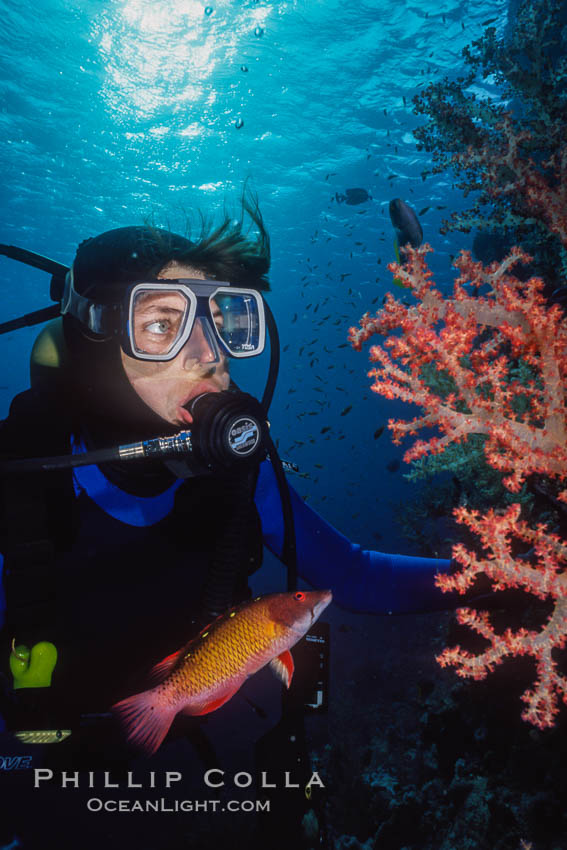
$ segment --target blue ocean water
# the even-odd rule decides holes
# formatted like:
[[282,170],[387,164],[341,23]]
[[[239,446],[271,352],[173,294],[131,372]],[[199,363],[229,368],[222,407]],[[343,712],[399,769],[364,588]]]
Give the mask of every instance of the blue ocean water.
[[[419,487],[404,480],[403,447],[392,446],[387,430],[375,437],[389,418],[414,416],[416,412],[371,393],[367,349],[356,354],[347,343],[348,330],[392,288],[393,233],[388,214],[389,200],[400,196],[421,213],[424,237],[435,249],[430,264],[440,287],[450,287],[452,256],[472,245],[473,234],[440,234],[441,219],[468,206],[447,173],[422,177],[432,167],[430,154],[418,151],[412,131],[424,121],[412,112],[412,98],[431,82],[463,73],[462,49],[483,34],[488,20],[503,35],[514,20],[516,0],[288,0],[209,0],[81,0],[38,0],[33,4],[0,0],[0,161],[2,165],[0,243],[14,244],[69,264],[80,241],[108,229],[147,221],[193,235],[199,231],[200,213],[215,218],[228,209],[236,215],[245,183],[256,193],[271,237],[272,257],[270,304],[278,322],[282,352],[280,378],[269,418],[283,458],[297,462],[302,475],[289,479],[303,497],[349,538],[367,548],[411,554],[420,550],[396,525],[397,504],[419,498]],[[396,816],[428,827],[427,839],[407,839],[410,847],[496,849],[483,831],[492,816],[506,833],[509,812],[520,812],[497,850],[537,850],[528,839],[545,813],[553,777],[541,736],[514,716],[505,731],[535,745],[527,765],[491,729],[475,720],[474,702],[490,704],[494,692],[475,683],[461,703],[436,690],[442,676],[433,656],[445,645],[451,612],[394,618],[350,614],[332,606],[332,705],[326,729],[308,723],[313,761],[326,767],[331,777],[337,850],[370,850],[377,823],[387,825],[379,847],[398,850]],[[0,256],[0,322],[49,305],[49,276]],[[27,387],[29,355],[37,327],[0,336],[0,418],[7,413],[12,396]],[[253,361],[235,365],[234,375],[242,389],[261,394],[268,362]],[[282,587],[284,573],[270,557],[253,582],[258,593]],[[525,782],[518,794],[489,785],[504,763]],[[467,733],[487,759],[474,764],[455,756]],[[526,817],[518,801],[528,786],[537,798],[538,778],[545,789]],[[341,201],[348,187],[367,190],[369,199],[352,207]],[[491,79],[475,90],[480,98],[498,98],[498,88]],[[544,846],[564,850],[560,835]],[[357,829],[366,812],[370,823]]]
[[[372,434],[396,412],[396,405],[369,392],[367,356],[342,347],[349,329],[392,285],[386,265],[393,259],[393,235],[387,211],[389,199],[402,196],[418,210],[430,207],[422,219],[425,237],[437,250],[431,262],[440,282],[451,280],[449,255],[468,245],[462,236],[440,237],[439,220],[464,202],[446,174],[422,181],[430,156],[417,152],[412,130],[420,119],[412,114],[411,99],[430,80],[462,70],[461,49],[482,33],[482,23],[490,17],[502,31],[508,25],[506,0],[419,2],[246,2],[175,0],[124,0],[120,2],[40,0],[32,8],[10,0],[0,3],[0,52],[2,197],[0,239],[69,264],[79,241],[104,230],[147,220],[185,232],[188,220],[198,230],[198,210],[209,215],[236,208],[246,179],[257,194],[272,238],[271,303],[278,322],[283,352],[279,386],[270,414],[282,453],[312,478],[296,480],[303,494],[350,537],[370,546],[408,547],[391,529],[390,498],[405,498],[401,472],[389,473],[385,466],[403,453],[391,445],[387,432],[376,442]],[[48,304],[48,276],[1,257],[2,321]],[[29,350],[38,330],[33,328],[0,338],[3,368],[0,383],[0,416],[5,414],[13,394],[27,386]],[[265,374],[263,365],[239,369],[238,379],[248,390],[260,392]],[[352,207],[334,200],[350,187],[364,187],[372,199]]]

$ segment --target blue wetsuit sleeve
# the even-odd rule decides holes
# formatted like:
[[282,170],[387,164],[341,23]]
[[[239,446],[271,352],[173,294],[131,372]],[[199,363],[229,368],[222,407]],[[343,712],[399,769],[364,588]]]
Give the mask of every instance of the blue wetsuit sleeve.
[[[357,544],[352,543],[303,501],[294,489],[290,488],[296,535],[298,570],[300,576],[315,587],[332,589],[335,602],[354,611],[387,614],[451,608],[456,603],[453,594],[444,594],[433,584],[436,572],[446,572],[451,564],[449,560],[396,555],[364,550]],[[262,523],[264,543],[277,557],[281,557],[283,542],[283,522],[280,498],[273,468],[266,460],[261,466],[255,499]]]

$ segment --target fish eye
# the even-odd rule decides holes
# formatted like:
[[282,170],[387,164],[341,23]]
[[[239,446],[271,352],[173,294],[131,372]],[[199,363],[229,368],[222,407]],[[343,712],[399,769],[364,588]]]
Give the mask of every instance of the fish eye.
[[296,599],[298,601],[304,601],[306,597],[305,598],[305,593],[299,591],[294,594],[294,599]]

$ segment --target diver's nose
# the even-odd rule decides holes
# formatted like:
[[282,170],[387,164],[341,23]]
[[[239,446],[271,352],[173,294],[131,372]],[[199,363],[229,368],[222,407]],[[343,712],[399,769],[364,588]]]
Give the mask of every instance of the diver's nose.
[[183,364],[185,368],[189,369],[193,367],[196,363],[207,364],[219,363],[221,359],[218,346],[211,330],[206,322],[198,317],[195,322],[190,335],[182,350],[184,358]]

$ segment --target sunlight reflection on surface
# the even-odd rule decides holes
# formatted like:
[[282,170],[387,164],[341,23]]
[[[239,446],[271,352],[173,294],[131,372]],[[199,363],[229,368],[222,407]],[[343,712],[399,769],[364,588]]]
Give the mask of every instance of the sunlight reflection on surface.
[[219,97],[226,96],[228,112],[234,105],[234,87],[228,83],[227,70],[239,61],[238,54],[243,42],[254,38],[254,31],[265,26],[272,9],[265,7],[235,8],[226,0],[216,1],[210,14],[206,14],[204,4],[195,0],[166,0],[157,6],[153,0],[125,0],[98,20],[95,34],[104,63],[106,75],[102,93],[108,108],[121,123],[150,121],[165,112],[169,113],[171,129],[182,135],[196,137],[206,135],[207,126],[213,122],[212,109]]

